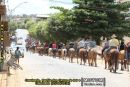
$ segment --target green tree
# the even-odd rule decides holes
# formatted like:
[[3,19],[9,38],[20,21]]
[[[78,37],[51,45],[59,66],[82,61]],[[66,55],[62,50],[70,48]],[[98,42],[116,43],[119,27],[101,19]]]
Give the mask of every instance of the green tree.
[[50,33],[50,35],[54,38],[52,38],[53,40],[62,41],[66,42],[67,40],[71,40],[76,38],[77,37],[76,32],[74,28],[76,27],[74,27],[75,25],[75,21],[73,21],[74,17],[74,12],[71,10],[65,9],[62,7],[50,7],[52,8],[60,10],[60,12],[52,15],[50,17],[48,20],[48,30]]
[[76,5],[73,9],[75,12],[75,16],[76,16],[75,20],[76,20],[79,33],[85,36],[86,35],[90,35],[94,37],[94,38],[98,40],[100,36],[105,36],[107,37],[113,34],[114,33],[118,35],[119,36],[123,36],[123,35],[128,33],[129,31],[129,25],[126,26],[126,22],[125,18],[128,16],[126,12],[127,12],[129,7],[130,7],[130,2],[119,3],[115,3],[114,0],[73,0],[73,1]]
[[16,21],[10,21],[9,24],[9,28],[11,32],[16,30],[18,26]]

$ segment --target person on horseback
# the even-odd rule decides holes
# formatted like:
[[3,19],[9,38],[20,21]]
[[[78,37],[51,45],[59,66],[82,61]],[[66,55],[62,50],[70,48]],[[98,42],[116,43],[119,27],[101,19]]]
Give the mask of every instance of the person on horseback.
[[[104,51],[105,51],[105,49],[108,49],[109,48],[109,41],[106,38],[104,43],[104,46],[102,50],[102,56]],[[102,57],[103,57],[103,56]]]
[[53,57],[56,57],[57,47],[57,45],[55,41],[52,43],[52,45]]
[[47,40],[44,45],[44,53],[48,55],[49,44]]
[[48,48],[52,48],[52,46],[53,42],[50,42],[48,46],[50,47]]
[[69,45],[69,49],[72,48],[74,48],[74,42],[70,42]]
[[113,38],[109,40],[109,47],[107,51],[107,53],[109,53],[111,49],[115,48],[116,49],[119,51],[118,49],[119,47],[119,43],[118,39],[115,38],[118,37],[114,34],[110,37]]
[[62,50],[63,44],[61,41],[58,45],[58,55],[60,59],[62,55]]
[[126,59],[129,60],[130,60],[130,42],[128,42],[125,46]]
[[89,49],[91,49],[95,47],[96,47],[96,41],[91,37],[89,37]]
[[61,41],[58,45],[58,49],[62,49],[63,45],[63,43]]
[[119,49],[121,51],[122,49],[123,51],[125,46],[124,41],[121,41]]
[[82,39],[78,42],[78,48],[80,49],[85,47],[85,41],[86,40]]
[[85,49],[87,49],[89,48],[89,40],[90,42],[89,38],[86,37],[85,40],[84,44],[85,42],[85,47],[84,45]]

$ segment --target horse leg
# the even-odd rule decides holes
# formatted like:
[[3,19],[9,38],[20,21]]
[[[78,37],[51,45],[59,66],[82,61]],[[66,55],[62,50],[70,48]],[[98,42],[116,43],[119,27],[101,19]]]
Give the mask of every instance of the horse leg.
[[90,58],[89,56],[88,61],[89,67],[91,65],[90,62]]
[[97,62],[95,57],[94,61],[95,63],[95,67],[97,67]]
[[85,52],[83,52],[83,58],[84,66],[86,62],[85,53]]
[[66,59],[66,52],[64,50],[64,55],[63,56],[65,61]]
[[105,59],[105,70],[107,67],[107,61]]
[[117,60],[118,55],[115,51],[113,54],[113,58],[112,56],[113,59],[114,71],[115,74],[117,69],[118,58]]
[[77,56],[77,65],[78,63],[78,57],[80,56]]
[[82,59],[81,57],[80,65],[82,65]]
[[80,65],[82,65],[82,61],[83,57],[81,54],[81,56],[80,59],[81,57]]
[[128,60],[124,60],[124,67],[126,70],[127,61]]
[[127,70],[129,73],[129,59],[127,59]]
[[124,65],[123,61],[121,59],[121,68],[122,72],[124,69],[123,65]]
[[73,57],[71,57],[71,63],[73,63]]
[[110,72],[112,72],[113,68],[113,64],[111,63],[114,61],[110,60],[108,62]]

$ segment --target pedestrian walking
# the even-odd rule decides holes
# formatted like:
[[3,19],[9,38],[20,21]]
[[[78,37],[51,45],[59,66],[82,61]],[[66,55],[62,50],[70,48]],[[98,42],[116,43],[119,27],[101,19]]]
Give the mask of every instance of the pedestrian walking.
[[21,53],[19,49],[19,47],[17,47],[15,51],[15,57],[18,61],[18,65],[19,63],[19,59],[21,55]]

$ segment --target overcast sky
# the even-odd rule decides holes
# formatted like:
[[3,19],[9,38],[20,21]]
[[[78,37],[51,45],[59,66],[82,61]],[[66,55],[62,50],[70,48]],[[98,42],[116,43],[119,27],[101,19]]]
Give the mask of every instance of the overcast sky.
[[[50,6],[62,6],[66,8],[70,8],[69,9],[73,7],[72,3],[71,5],[72,1],[73,0],[54,0],[59,2],[55,2],[52,0],[4,0],[7,2],[5,2],[7,6],[7,8],[8,6],[10,10],[12,10],[12,15],[21,14],[47,14],[55,12],[55,10],[54,9],[50,9]],[[64,2],[65,3],[60,3],[60,2]],[[6,11],[9,12],[10,12],[10,11]]]

